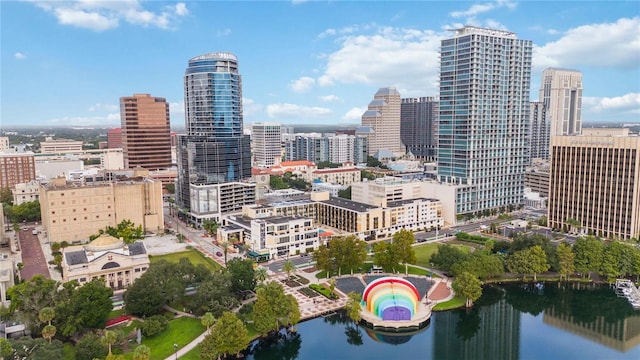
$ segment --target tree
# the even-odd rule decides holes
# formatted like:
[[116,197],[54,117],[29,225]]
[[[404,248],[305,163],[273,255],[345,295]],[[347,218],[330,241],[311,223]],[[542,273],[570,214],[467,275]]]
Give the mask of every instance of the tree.
[[403,229],[393,234],[392,239],[392,245],[391,247],[399,263],[405,263],[405,274],[408,274],[408,263],[416,263],[416,258],[415,251],[412,245],[415,243],[415,238],[413,232]]
[[350,186],[345,189],[341,190],[338,191],[338,197],[346,199],[351,199],[352,194],[352,190],[351,186]]
[[330,253],[329,248],[325,245],[320,245],[317,250],[312,253],[312,257],[315,262],[318,269],[326,272],[328,277],[332,275],[333,267],[333,263],[330,257]]
[[219,320],[213,327],[210,334],[206,335],[204,342],[213,342],[212,346],[202,347],[202,351],[206,350],[209,351],[213,350],[213,352],[204,356],[204,358],[211,358],[212,355],[221,355],[225,358],[227,354],[237,354],[248,346],[250,342],[246,326],[243,323],[233,312],[226,311],[222,315]]
[[476,277],[469,273],[465,272],[456,277],[452,284],[452,287],[456,294],[466,298],[465,307],[469,308],[473,306],[473,302],[479,298],[482,294],[482,289],[480,280]]
[[55,311],[53,308],[49,307],[45,307],[40,310],[40,311],[38,316],[40,321],[49,325],[51,325],[51,321],[55,316]]
[[267,283],[265,286],[258,288],[256,295],[257,295],[253,310],[254,322],[254,326],[259,334],[265,335],[272,331],[278,331],[282,325],[286,324],[288,315],[291,311],[292,303],[286,296],[282,285],[277,282],[272,281]]
[[235,293],[242,291],[251,290],[255,288],[256,283],[255,276],[254,263],[248,259],[235,258],[228,261],[226,269],[231,274],[232,290]]
[[140,328],[142,335],[146,337],[153,337],[161,333],[167,329],[168,325],[168,321],[166,317],[162,315],[155,315],[145,319]]
[[13,195],[10,188],[8,187],[0,187],[0,204],[5,204],[10,206],[13,205]]
[[16,285],[7,290],[7,294],[11,300],[10,311],[20,311],[21,317],[27,326],[37,325],[38,320],[38,315],[41,308],[48,307],[55,307],[55,301],[58,288],[60,284],[54,280],[46,279],[41,275],[36,275],[27,281]]
[[557,256],[559,260],[559,267],[558,271],[561,280],[564,275],[565,280],[568,280],[569,275],[573,274],[575,272],[575,268],[574,261],[575,255],[572,251],[570,246],[564,243],[562,243],[557,246],[556,250]]
[[5,357],[9,358],[8,357],[13,355],[14,351],[14,350],[11,344],[7,339],[1,338],[0,339],[0,360],[4,360]]
[[500,257],[501,256],[487,254],[486,252],[476,251],[465,260],[453,264],[450,271],[453,276],[457,276],[465,272],[470,273],[482,279],[486,279],[504,274],[504,265]]
[[163,305],[168,301],[164,290],[161,286],[149,272],[157,263],[150,266],[149,270],[135,281],[127,290],[124,296],[125,306],[125,310],[127,313],[143,317],[154,315],[160,311]]
[[289,326],[290,329],[294,330],[296,324],[300,321],[301,315],[299,305],[296,299],[293,295],[289,294],[287,297],[289,301],[290,305],[288,314],[284,323]]
[[100,341],[99,337],[93,332],[89,332],[82,337],[76,344],[75,348],[76,352],[76,360],[91,360],[97,358],[103,358],[107,356],[107,351]]
[[42,334],[43,338],[48,339],[49,343],[51,343],[51,339],[55,336],[56,332],[56,327],[52,325],[46,325],[42,330]]
[[347,294],[348,298],[345,308],[348,316],[356,325],[360,322],[361,318],[361,309],[362,311],[361,303],[362,299],[361,295],[357,293],[352,291]]
[[255,281],[256,281],[260,284],[261,284],[267,279],[268,275],[267,269],[266,268],[262,266],[258,266],[255,270],[254,275]]
[[534,282],[537,280],[536,277],[537,274],[547,271],[550,267],[547,261],[547,257],[545,252],[541,246],[537,245],[528,249],[528,256],[531,263],[531,269],[533,273],[533,278]]
[[208,331],[210,329],[212,325],[214,325],[216,321],[215,318],[211,312],[207,312],[201,317],[201,321],[202,325],[206,327]]
[[523,250],[517,251],[509,256],[506,261],[506,266],[509,272],[516,274],[523,274],[523,282],[527,276],[525,275],[533,272],[530,265],[528,257],[529,254],[527,250]]
[[381,267],[388,272],[395,272],[397,267],[400,263],[395,252],[394,253],[392,245],[386,242],[382,241],[374,244],[373,249],[373,263]]
[[124,242],[128,244],[140,239],[144,238],[144,231],[141,225],[136,226],[131,220],[125,219],[118,224],[114,227],[110,226],[106,227],[104,230],[100,230],[97,235],[94,235],[91,237],[96,238],[102,234],[105,233],[116,238],[122,238]]
[[290,277],[290,273],[295,270],[295,266],[293,264],[290,260],[286,260],[283,265],[282,270],[287,273],[287,277]]
[[200,284],[190,304],[192,312],[197,315],[201,315],[207,312],[211,312],[215,317],[219,317],[223,312],[236,306],[238,302],[232,291],[232,284],[231,275],[227,272],[214,273],[214,274]]
[[117,336],[116,332],[109,330],[105,330],[101,338],[101,343],[106,346],[107,346],[108,350],[108,354],[111,355],[112,353],[112,345],[114,345],[115,344],[117,340]]
[[68,301],[62,302],[58,302],[56,306],[57,319],[57,324],[63,336],[72,336],[87,329],[100,329],[104,328],[108,317],[113,308],[112,302],[110,298],[113,294],[113,290],[105,285],[103,279],[93,279],[93,280],[70,291],[70,297]]
[[133,356],[133,360],[149,360],[151,355],[151,350],[148,346],[144,345],[140,345],[135,348]]
[[211,220],[204,220],[202,226],[207,232],[208,235],[212,237],[217,237],[217,230],[219,229],[220,225],[215,219]]
[[464,252],[455,246],[449,245],[442,245],[438,247],[438,251],[430,256],[430,262],[434,264],[435,267],[446,272],[450,271],[453,264],[466,260],[469,255]]
[[230,244],[229,241],[224,240],[220,245],[223,247],[224,261],[224,265],[226,268],[227,264],[228,248]]
[[591,236],[579,237],[572,247],[572,250],[575,255],[574,259],[575,269],[584,276],[589,277],[591,272],[598,272],[602,263],[604,248],[603,242]]

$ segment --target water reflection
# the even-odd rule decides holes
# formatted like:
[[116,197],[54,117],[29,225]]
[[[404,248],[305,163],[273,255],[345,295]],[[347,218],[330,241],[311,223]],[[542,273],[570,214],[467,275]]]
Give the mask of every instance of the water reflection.
[[301,323],[298,327],[299,333],[289,335],[271,343],[264,341],[253,343],[247,359],[362,359],[418,358],[447,359],[525,359],[574,358],[605,359],[640,359],[640,311],[634,311],[625,298],[618,298],[608,286],[598,286],[574,284],[564,285],[549,284],[540,286],[513,284],[515,285],[485,287],[482,297],[471,310],[460,310],[434,313],[429,326],[415,333],[403,334],[377,332],[355,324],[343,312]]

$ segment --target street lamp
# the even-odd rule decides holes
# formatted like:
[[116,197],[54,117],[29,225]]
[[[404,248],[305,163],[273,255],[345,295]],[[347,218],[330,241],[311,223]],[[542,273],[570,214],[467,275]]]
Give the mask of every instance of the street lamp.
[[177,350],[178,348],[178,344],[173,343],[175,344],[173,344],[174,349],[175,359],[178,360]]

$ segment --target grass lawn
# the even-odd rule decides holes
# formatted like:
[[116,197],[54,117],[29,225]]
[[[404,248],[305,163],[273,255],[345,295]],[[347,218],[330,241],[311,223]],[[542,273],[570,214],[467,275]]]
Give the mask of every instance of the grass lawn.
[[115,310],[111,311],[107,319],[112,319],[124,314],[125,309],[118,309],[120,310]]
[[432,309],[435,311],[442,311],[454,309],[459,308],[464,306],[465,304],[466,299],[457,296],[452,299],[448,301],[436,304],[436,306]]
[[[179,349],[189,343],[204,332],[206,328],[201,324],[200,319],[183,317],[169,321],[168,328],[160,334],[151,338],[143,338],[142,344],[148,346],[151,350],[151,355],[150,360],[162,360],[174,353],[173,344],[177,344]],[[133,356],[133,351],[125,355],[125,359],[130,360]],[[135,346],[132,347],[132,351],[135,347]]]
[[191,249],[187,251],[169,254],[164,255],[150,256],[151,264],[160,260],[165,260],[172,263],[177,263],[182,258],[188,258],[190,262],[194,265],[202,264],[212,271],[216,271],[222,269],[222,266],[214,261],[205,257],[195,249]]
[[[415,245],[414,249],[416,256],[417,262],[416,260],[416,265],[426,267],[430,267],[429,258],[430,260],[431,255],[435,253],[441,244],[430,243],[422,245],[416,246]],[[468,246],[460,245],[453,245],[455,246],[459,246],[462,250],[466,252],[470,252],[470,248]]]

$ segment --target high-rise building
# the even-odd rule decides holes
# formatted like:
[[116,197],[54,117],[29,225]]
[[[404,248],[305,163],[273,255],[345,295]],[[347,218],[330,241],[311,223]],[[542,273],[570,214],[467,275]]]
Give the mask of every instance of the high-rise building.
[[582,136],[552,136],[551,141],[551,160],[548,211],[548,223],[551,228],[588,233],[607,238],[640,238],[640,137],[628,135],[628,129],[583,129]]
[[438,100],[433,97],[421,97],[419,98],[405,98],[401,99],[401,141],[405,145],[407,153],[411,153],[418,158],[430,160],[435,159],[437,143],[437,128],[438,106]]
[[530,102],[530,159],[549,159],[550,128],[548,121],[547,123],[546,108],[543,102]]
[[366,162],[367,158],[367,137],[359,135],[348,135],[344,134],[328,136],[317,135],[298,135],[294,138],[285,142],[285,156],[286,160],[307,160],[313,162],[323,162],[328,161],[333,163],[342,164],[347,163],[358,164]]
[[122,134],[122,143],[124,158],[124,164],[126,168],[143,168],[151,170],[165,169],[171,167],[171,150],[169,105],[164,98],[154,97],[148,94],[135,94],[130,97],[120,97],[120,103]]
[[4,153],[0,152],[0,188],[7,188],[14,189],[16,184],[25,183],[35,179],[36,177],[34,153],[14,153],[10,152]]
[[107,132],[107,148],[122,148],[122,128],[112,128],[114,129],[109,129]]
[[280,159],[282,155],[281,148],[282,139],[281,138],[281,128],[280,124],[270,123],[255,123],[252,127],[252,134],[251,138],[253,147],[254,164],[259,168],[267,168],[276,164],[276,159]]
[[539,100],[543,102],[546,108],[546,115],[551,128],[550,132],[551,136],[572,135],[580,134],[582,127],[581,113],[582,93],[583,88],[582,81],[582,73],[576,70],[553,68],[548,68],[543,71]]
[[[240,210],[245,201],[234,202],[234,207],[223,208],[219,203],[219,184],[235,182],[251,177],[251,162],[250,137],[243,134],[242,85],[236,55],[221,52],[201,55],[190,59],[184,77],[185,99],[185,122],[187,134],[178,136],[177,152],[178,172],[176,203],[182,209],[189,212],[192,221],[198,223],[207,218],[215,218],[219,220],[223,210],[228,211]],[[255,186],[246,185],[248,190],[255,190]],[[194,215],[198,208],[198,217]],[[210,185],[211,189],[204,191]]]
[[383,150],[391,151],[396,156],[401,156],[406,152],[401,141],[400,130],[401,126],[400,115],[400,108],[401,100],[400,93],[394,88],[380,88],[376,93],[373,100],[368,104],[368,109],[362,116],[362,126],[367,126],[373,128],[373,133],[368,136],[368,155],[375,156],[378,151]]
[[465,214],[494,209],[513,207],[522,204],[524,193],[523,178],[528,161],[529,95],[532,48],[532,41],[518,39],[515,33],[467,26],[456,30],[452,38],[444,39],[441,44],[440,93],[438,141],[438,177],[440,181],[468,186],[465,191],[458,192],[456,202],[456,214]]

